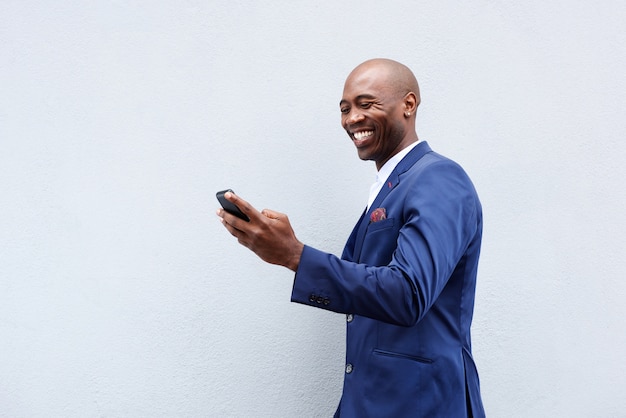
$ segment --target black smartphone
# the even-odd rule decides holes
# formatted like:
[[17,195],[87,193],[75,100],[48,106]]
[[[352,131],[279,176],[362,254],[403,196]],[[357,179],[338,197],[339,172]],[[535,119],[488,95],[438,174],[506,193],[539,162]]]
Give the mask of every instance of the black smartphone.
[[245,214],[234,204],[226,199],[224,196],[225,193],[228,192],[234,193],[232,189],[225,189],[227,190],[220,191],[216,193],[217,199],[225,211],[236,216],[241,219],[247,222],[250,221],[249,217]]

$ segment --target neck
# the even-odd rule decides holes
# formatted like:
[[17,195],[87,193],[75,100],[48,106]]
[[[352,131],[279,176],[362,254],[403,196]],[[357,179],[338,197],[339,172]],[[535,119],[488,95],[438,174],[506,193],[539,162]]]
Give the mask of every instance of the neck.
[[394,153],[394,154],[384,161],[380,162],[376,162],[376,168],[379,172],[384,165],[398,154],[402,152],[408,147],[416,145],[419,141],[420,140],[416,137],[414,140],[408,141],[405,143],[403,142],[397,149]]

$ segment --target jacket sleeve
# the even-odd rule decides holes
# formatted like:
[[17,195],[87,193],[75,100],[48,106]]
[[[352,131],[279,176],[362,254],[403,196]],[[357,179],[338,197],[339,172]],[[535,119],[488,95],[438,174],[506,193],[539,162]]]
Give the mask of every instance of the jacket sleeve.
[[[419,173],[404,180],[406,184],[394,191],[387,197],[400,207],[394,211],[394,222],[401,223],[395,233],[382,229],[371,228],[365,235],[361,263],[344,260],[306,245],[295,277],[291,301],[342,313],[351,313],[397,325],[412,326],[422,318],[436,300],[477,232],[480,213],[479,203],[472,184],[462,169],[455,163],[449,160],[443,160],[430,165]],[[368,258],[376,264],[378,247],[391,253],[390,262],[384,265],[368,265]]]

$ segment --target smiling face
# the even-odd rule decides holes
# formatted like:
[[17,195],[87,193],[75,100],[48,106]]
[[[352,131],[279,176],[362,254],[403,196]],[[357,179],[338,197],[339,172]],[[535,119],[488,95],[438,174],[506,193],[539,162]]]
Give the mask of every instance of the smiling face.
[[378,170],[394,155],[411,143],[417,140],[414,127],[414,112],[419,102],[418,97],[410,85],[405,82],[406,72],[415,80],[410,70],[398,63],[387,60],[372,60],[361,64],[351,73],[346,81],[340,105],[342,125],[356,146],[359,157],[363,160],[374,160]]

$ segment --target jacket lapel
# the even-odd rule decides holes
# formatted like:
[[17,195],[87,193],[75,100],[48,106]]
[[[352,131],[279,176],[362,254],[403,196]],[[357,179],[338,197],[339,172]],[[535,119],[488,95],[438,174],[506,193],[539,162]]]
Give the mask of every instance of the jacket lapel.
[[[361,218],[350,237],[350,240],[354,239],[354,249],[352,252],[352,260],[356,262],[360,262],[360,254],[365,234],[370,223],[370,217],[372,212],[377,208],[381,207],[383,201],[388,195],[400,182],[400,176],[416,163],[422,157],[427,153],[433,151],[425,141],[420,143],[416,146],[399,162],[390,175],[367,212]],[[356,237],[354,236],[356,230]]]

